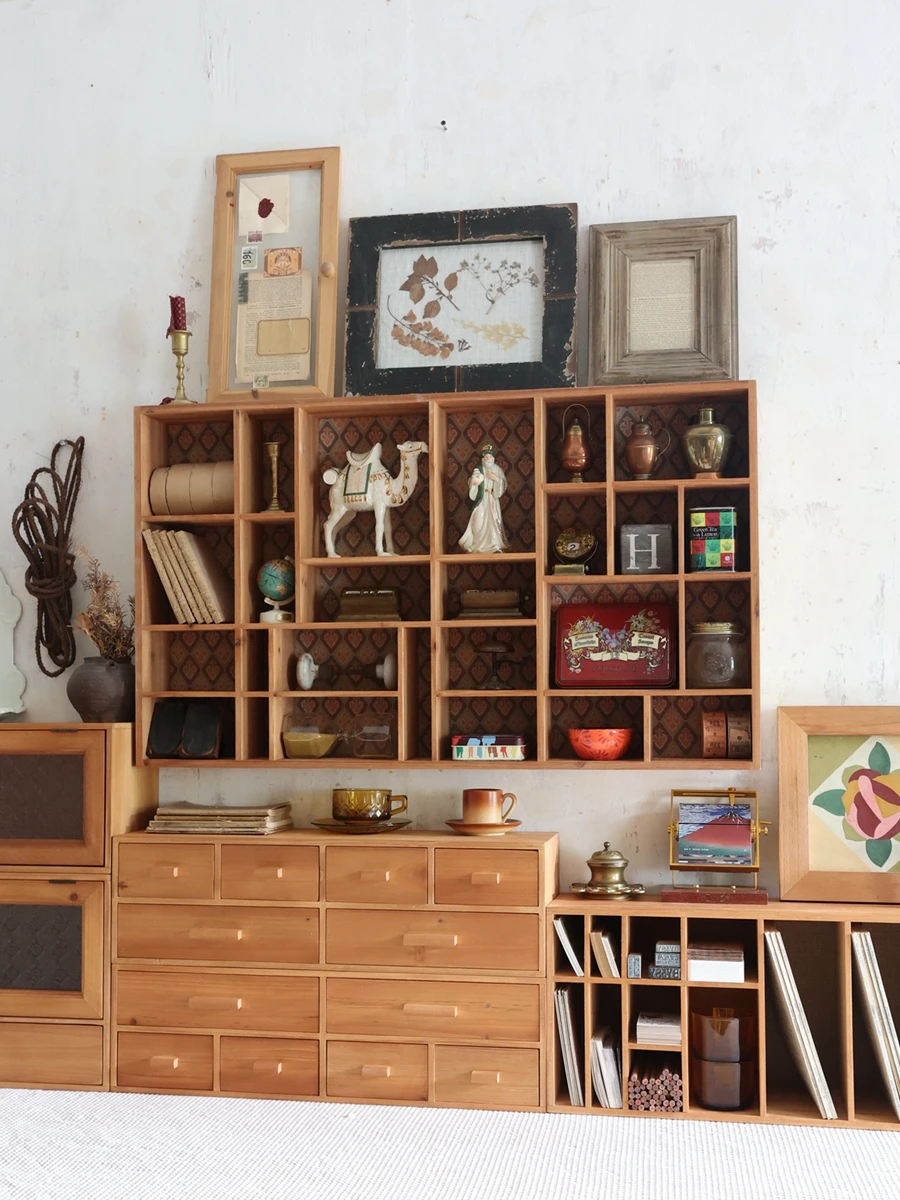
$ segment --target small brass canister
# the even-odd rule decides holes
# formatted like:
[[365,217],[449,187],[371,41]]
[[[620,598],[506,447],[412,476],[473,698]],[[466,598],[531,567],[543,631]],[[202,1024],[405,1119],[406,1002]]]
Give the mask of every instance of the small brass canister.
[[580,894],[611,899],[626,898],[643,894],[645,889],[643,884],[628,884],[624,878],[624,871],[629,861],[623,857],[620,852],[610,849],[610,843],[605,841],[603,851],[596,851],[587,862],[592,876],[587,884],[572,884],[572,891]]

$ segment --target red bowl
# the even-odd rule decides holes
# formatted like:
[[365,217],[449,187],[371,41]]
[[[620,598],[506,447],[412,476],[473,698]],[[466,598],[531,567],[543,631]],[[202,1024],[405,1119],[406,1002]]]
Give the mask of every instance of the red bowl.
[[610,761],[623,757],[631,743],[633,732],[631,728],[574,728],[568,730],[568,737],[573,748],[580,758],[588,760]]

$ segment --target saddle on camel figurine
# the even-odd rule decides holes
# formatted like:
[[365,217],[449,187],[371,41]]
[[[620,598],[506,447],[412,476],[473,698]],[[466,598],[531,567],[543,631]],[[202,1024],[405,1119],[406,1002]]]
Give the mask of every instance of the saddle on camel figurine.
[[382,463],[380,441],[363,453],[346,452],[347,465],[339,471],[334,468],[325,469],[322,479],[329,488],[329,515],[323,527],[327,557],[342,557],[335,548],[335,535],[361,511],[373,511],[375,515],[375,553],[379,556],[394,555],[390,512],[408,502],[418,481],[417,461],[419,454],[428,452],[427,443],[420,441],[407,441],[397,445],[401,460],[399,475],[393,479]]

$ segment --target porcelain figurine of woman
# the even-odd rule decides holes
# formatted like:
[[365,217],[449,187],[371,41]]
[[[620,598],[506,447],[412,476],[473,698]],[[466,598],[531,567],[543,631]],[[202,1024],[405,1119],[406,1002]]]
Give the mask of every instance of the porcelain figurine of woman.
[[467,527],[458,544],[468,553],[499,553],[507,549],[509,545],[504,530],[499,500],[508,488],[504,471],[495,461],[492,444],[482,445],[480,465],[475,468],[468,480],[468,500],[470,515]]

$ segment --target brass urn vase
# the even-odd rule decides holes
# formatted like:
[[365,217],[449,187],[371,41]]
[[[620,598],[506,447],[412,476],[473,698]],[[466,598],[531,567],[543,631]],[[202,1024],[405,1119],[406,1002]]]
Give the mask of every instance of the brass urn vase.
[[602,851],[596,851],[587,862],[592,877],[586,884],[571,884],[572,891],[579,894],[593,896],[599,898],[624,899],[643,894],[645,889],[643,884],[628,884],[624,878],[624,871],[629,862],[621,853],[610,848],[610,843],[606,841]]
[[[564,437],[560,457],[563,468],[572,473],[570,483],[584,483],[583,472],[590,467],[592,459],[589,440],[590,436],[590,414],[584,405],[569,405],[563,415]],[[582,408],[587,418],[588,438],[585,438],[583,428],[577,416],[567,428],[565,424],[569,412],[573,408]]]
[[716,422],[712,407],[706,406],[700,408],[697,423],[687,428],[682,437],[685,455],[688,461],[693,477],[706,477],[716,479],[720,477],[726,465],[734,438],[732,432],[725,426]]

